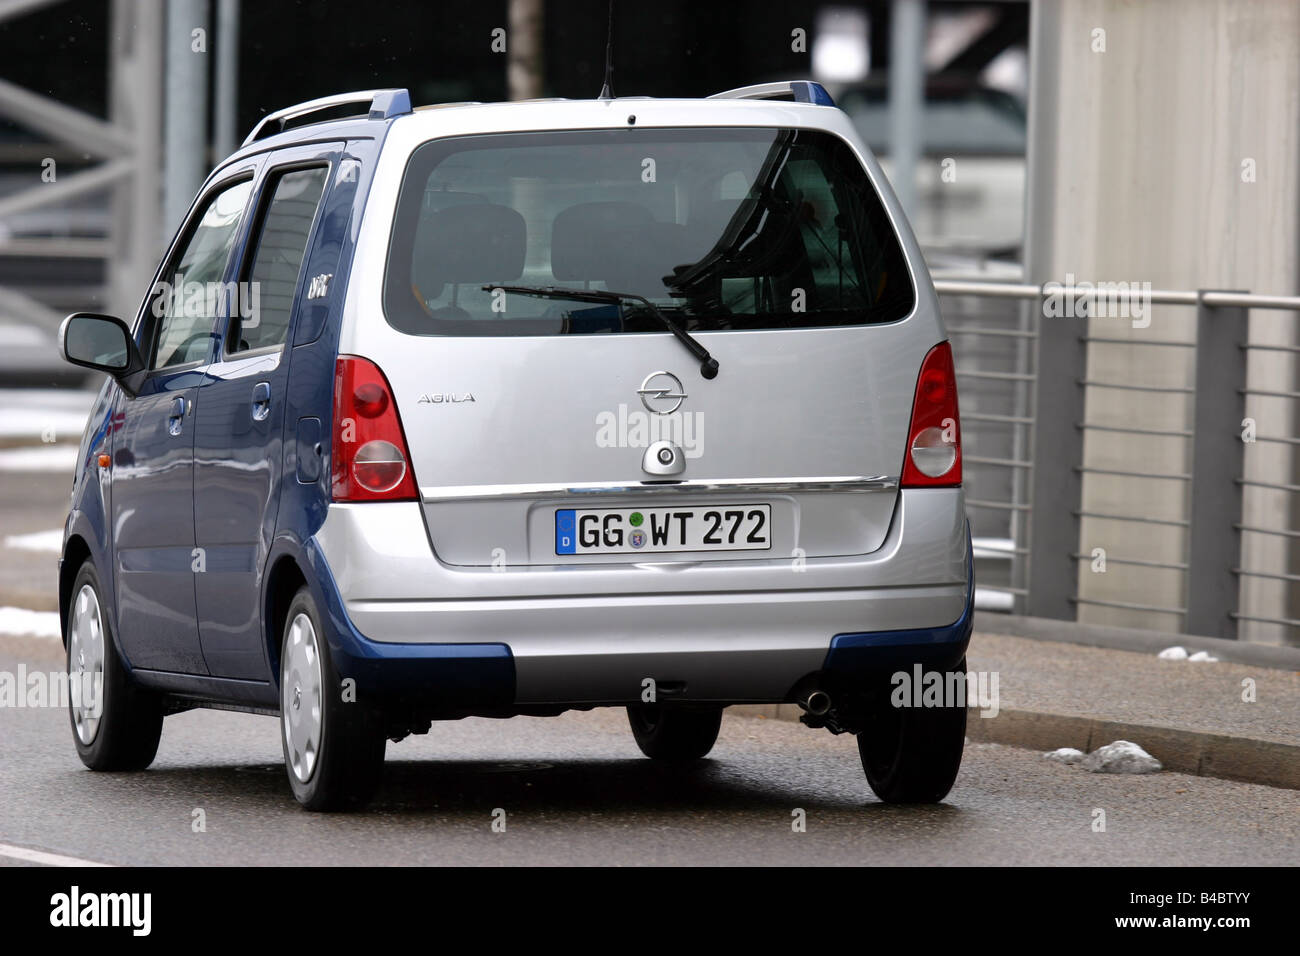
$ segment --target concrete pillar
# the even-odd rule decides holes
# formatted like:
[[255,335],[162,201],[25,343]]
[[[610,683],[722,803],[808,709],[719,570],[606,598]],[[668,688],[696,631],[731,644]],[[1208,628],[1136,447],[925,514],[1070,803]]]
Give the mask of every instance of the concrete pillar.
[[509,0],[508,7],[507,83],[509,99],[522,100],[540,98],[544,92],[543,51],[544,38],[543,21],[544,12],[542,0]]
[[107,262],[109,311],[128,320],[134,318],[156,268],[164,243],[161,225],[161,159],[160,138],[163,61],[163,7],[151,0],[113,0],[111,11],[110,76],[110,120],[130,136],[132,172],[115,187],[112,200],[114,256]]
[[216,7],[216,34],[213,131],[213,164],[218,163],[236,150],[242,138],[237,128],[238,114],[239,38],[240,0],[218,0]]
[[905,212],[912,218],[917,214],[917,168],[920,162],[922,115],[924,111],[926,11],[925,0],[893,0],[891,16],[891,36],[889,76],[889,117],[890,127],[889,156],[894,190]]
[[206,0],[168,0],[166,21],[166,74],[164,141],[164,221],[166,229],[178,228],[209,168],[207,161],[208,123],[208,77],[211,39],[208,35],[208,5]]

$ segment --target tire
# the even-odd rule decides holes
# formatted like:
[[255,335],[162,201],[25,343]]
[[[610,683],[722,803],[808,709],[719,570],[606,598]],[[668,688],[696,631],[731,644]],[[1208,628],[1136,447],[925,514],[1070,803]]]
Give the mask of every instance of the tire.
[[722,707],[698,708],[666,708],[656,705],[628,707],[629,722],[637,744],[645,756],[662,762],[684,763],[701,759],[711,751],[718,737],[722,714]]
[[[860,758],[869,786],[884,803],[938,803],[950,792],[960,768],[965,740],[966,707],[893,707],[888,693],[882,692],[871,710],[871,722],[857,737]],[[965,672],[966,664],[964,657],[956,669]]]
[[361,809],[372,799],[382,776],[386,740],[372,711],[361,702],[344,700],[344,688],[334,667],[320,624],[320,617],[306,586],[296,593],[287,613],[281,645],[281,738],[287,774],[294,796],[306,810],[331,812]]
[[102,589],[92,562],[87,558],[75,578],[66,615],[65,660],[69,677],[69,718],[78,755],[85,766],[94,771],[138,771],[146,769],[155,759],[160,740],[163,716],[159,697],[134,683],[116,648],[113,628],[100,597]]

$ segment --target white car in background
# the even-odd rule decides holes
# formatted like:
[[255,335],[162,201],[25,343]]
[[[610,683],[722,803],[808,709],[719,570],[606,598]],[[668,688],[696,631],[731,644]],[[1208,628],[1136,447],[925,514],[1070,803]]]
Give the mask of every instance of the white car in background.
[[[921,159],[917,172],[917,208],[909,218],[922,247],[999,255],[1013,254],[1022,243],[1025,181],[1026,120],[1023,104],[1014,96],[965,77],[939,75],[927,79],[922,127]],[[891,162],[888,87],[883,81],[873,81],[841,91],[836,99],[868,146],[877,154],[890,180],[898,175]]]

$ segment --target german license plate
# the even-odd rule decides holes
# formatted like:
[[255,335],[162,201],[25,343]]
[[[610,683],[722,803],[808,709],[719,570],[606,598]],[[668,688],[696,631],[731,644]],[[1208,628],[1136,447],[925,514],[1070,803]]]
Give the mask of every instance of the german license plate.
[[762,550],[771,549],[771,507],[764,504],[745,505],[639,508],[578,509],[557,510],[555,520],[555,551],[557,555]]

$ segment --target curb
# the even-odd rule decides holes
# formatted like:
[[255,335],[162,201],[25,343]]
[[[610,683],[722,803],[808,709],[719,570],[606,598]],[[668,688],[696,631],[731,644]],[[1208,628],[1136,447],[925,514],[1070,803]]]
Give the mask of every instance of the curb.
[[[994,718],[979,718],[977,708],[968,712],[967,734],[971,742],[995,743],[1045,752],[1071,746],[1086,753],[1119,739],[1132,740],[1161,762],[1165,771],[1218,778],[1300,791],[1300,745],[1095,718],[1003,708]],[[794,704],[732,706],[727,711],[742,716],[797,721],[802,711]]]
[[1087,753],[1116,740],[1128,740],[1137,743],[1162,763],[1164,770],[1193,775],[1212,777],[1289,789],[1300,789],[1300,746],[1270,741],[1104,719],[1039,712],[1002,709],[996,718],[979,718],[976,711],[968,712],[967,733],[972,742],[997,743],[1044,751],[1070,746]]
[[1291,671],[1300,671],[1300,647],[1268,645],[1189,634],[1176,634],[1138,629],[1088,624],[1054,619],[1011,615],[976,611],[974,633],[980,634],[1011,636],[1058,643],[1067,643],[1152,654],[1174,645],[1180,645],[1193,650],[1204,650],[1223,661]]

